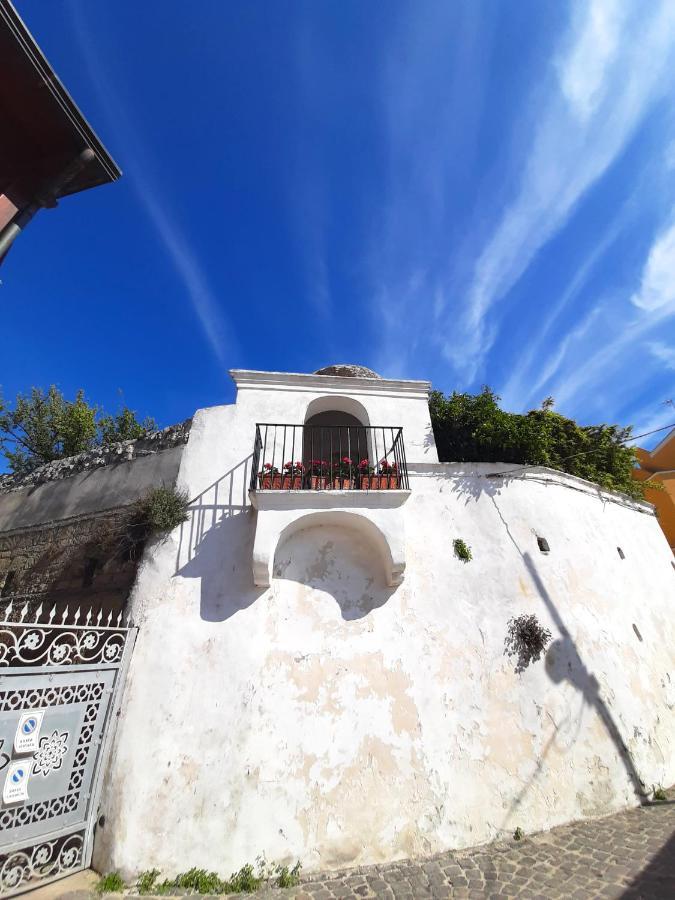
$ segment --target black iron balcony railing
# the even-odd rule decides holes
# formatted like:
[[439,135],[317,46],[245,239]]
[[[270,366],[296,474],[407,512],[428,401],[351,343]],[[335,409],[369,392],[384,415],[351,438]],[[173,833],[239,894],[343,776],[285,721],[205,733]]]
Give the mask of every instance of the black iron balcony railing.
[[252,490],[377,490],[408,489],[408,477],[402,431],[401,427],[299,425],[260,423],[256,426],[250,486]]

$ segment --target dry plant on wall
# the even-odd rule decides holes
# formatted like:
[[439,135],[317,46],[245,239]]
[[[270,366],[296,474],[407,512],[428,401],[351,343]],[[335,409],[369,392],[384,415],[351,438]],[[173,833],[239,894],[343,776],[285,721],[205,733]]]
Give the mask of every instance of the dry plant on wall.
[[136,510],[140,521],[147,526],[149,532],[168,532],[189,519],[187,511],[189,500],[187,492],[171,487],[162,486],[151,490],[137,505]]
[[540,624],[535,614],[524,614],[510,619],[507,626],[507,635],[505,639],[505,653],[510,657],[517,657],[515,671],[519,673],[525,670],[530,664],[539,660],[550,642],[552,637],[551,632]]

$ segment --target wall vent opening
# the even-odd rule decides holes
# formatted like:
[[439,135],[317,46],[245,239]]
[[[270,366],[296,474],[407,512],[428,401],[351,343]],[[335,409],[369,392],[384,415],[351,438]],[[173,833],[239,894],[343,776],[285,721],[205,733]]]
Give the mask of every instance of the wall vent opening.
[[537,536],[537,541],[540,552],[550,552],[550,547],[548,542],[545,538]]
[[625,559],[625,555],[621,547],[617,547],[617,551],[619,556],[621,559]]

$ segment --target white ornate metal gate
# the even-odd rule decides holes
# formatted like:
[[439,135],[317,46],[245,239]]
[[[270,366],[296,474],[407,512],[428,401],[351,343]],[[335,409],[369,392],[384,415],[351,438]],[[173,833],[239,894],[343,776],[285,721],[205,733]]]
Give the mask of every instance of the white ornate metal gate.
[[122,624],[122,614],[103,622],[101,612],[93,622],[91,613],[66,610],[56,618],[54,608],[41,623],[41,607],[28,622],[28,604],[19,610],[9,605],[0,621],[0,847],[0,897],[17,894],[89,866],[91,858],[94,828],[105,760],[109,750],[124,677],[137,630]]

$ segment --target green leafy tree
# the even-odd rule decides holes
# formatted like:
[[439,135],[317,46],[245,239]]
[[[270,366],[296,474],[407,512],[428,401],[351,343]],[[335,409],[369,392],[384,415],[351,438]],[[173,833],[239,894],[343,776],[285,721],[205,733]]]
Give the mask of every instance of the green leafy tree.
[[632,429],[609,425],[580,426],[576,422],[553,411],[554,400],[547,397],[541,408],[522,415],[505,412],[499,405],[500,398],[487,386],[477,395],[455,392],[447,396],[438,391],[432,392],[430,399],[430,412],[439,458],[443,461],[469,461],[539,465],[561,470],[636,498],[643,498],[643,486],[632,477],[636,452],[627,445]]
[[34,386],[28,394],[18,394],[14,403],[9,405],[0,395],[0,449],[6,458],[12,471],[19,474],[28,472],[40,465],[91,449],[99,445],[140,437],[157,427],[151,418],[138,423],[134,412],[125,407],[117,416],[102,416],[100,408],[87,403],[83,390],[78,391],[74,400],[67,400],[58,388],[53,385],[46,391]]
[[135,412],[126,407],[116,416],[105,416],[100,419],[98,424],[101,443],[105,445],[118,441],[139,439],[151,431],[157,430],[157,425],[154,419],[147,417],[141,422],[137,420]]

